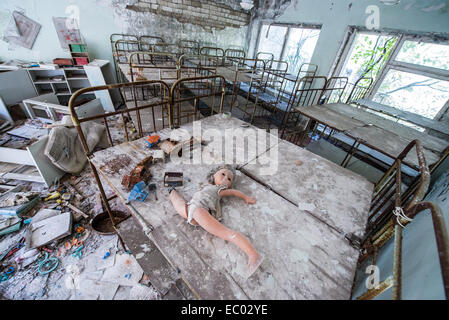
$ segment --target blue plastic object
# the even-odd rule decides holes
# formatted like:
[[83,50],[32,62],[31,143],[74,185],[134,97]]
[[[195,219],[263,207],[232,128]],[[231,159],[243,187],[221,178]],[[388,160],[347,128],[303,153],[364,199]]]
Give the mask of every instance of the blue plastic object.
[[128,201],[136,200],[141,202],[145,201],[145,200],[149,193],[148,191],[147,184],[146,186],[145,182],[141,181],[134,186],[130,193],[128,197]]

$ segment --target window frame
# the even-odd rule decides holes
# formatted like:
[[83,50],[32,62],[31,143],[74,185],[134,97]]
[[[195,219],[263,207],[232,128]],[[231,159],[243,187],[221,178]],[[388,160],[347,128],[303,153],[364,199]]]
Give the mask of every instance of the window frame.
[[[449,70],[447,70],[410,63],[398,61],[396,59],[403,45],[407,41],[411,41],[435,44],[440,44],[449,45],[449,35],[433,35],[413,33],[409,33],[399,30],[384,30],[380,31],[374,30],[369,30],[365,28],[353,26],[348,26],[343,43],[338,52],[337,56],[331,70],[330,75],[337,76],[341,73],[353,44],[357,33],[397,36],[398,40],[393,47],[390,55],[386,60],[372,86],[367,93],[366,98],[372,100],[382,84],[390,70],[394,70],[404,72],[420,75],[439,80],[449,81]],[[449,109],[449,98],[433,119],[437,121],[442,119]]]
[[[412,41],[424,43],[449,45],[449,41],[436,41],[430,37],[424,36],[399,35],[399,38],[393,49],[391,54],[380,71],[379,75],[368,94],[368,98],[372,100],[382,84],[390,70],[392,70],[415,74],[438,80],[449,81],[449,70],[447,70],[431,67],[395,60],[406,41]],[[437,121],[441,120],[449,109],[449,98],[433,119]]]
[[[259,51],[260,38],[263,26],[265,25],[269,26],[278,26],[287,28],[283,41],[280,55],[279,60],[284,60],[286,46],[290,35],[291,28],[299,28],[317,30],[321,32],[322,26],[321,24],[317,24],[295,23],[276,23],[268,21],[262,21],[259,26],[254,53],[254,59]],[[314,50],[315,53],[315,47]]]

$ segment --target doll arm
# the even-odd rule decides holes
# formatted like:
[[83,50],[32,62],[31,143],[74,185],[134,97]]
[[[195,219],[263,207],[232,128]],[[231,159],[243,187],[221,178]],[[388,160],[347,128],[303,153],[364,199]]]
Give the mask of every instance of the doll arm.
[[248,196],[241,192],[237,190],[233,189],[224,189],[226,190],[222,190],[219,192],[220,196],[234,196],[238,197],[242,199],[248,204],[252,204],[256,203],[256,199]]

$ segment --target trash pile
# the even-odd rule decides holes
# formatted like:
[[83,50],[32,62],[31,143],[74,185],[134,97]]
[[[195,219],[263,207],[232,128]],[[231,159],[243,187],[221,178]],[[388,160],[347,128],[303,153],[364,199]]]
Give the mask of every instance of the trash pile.
[[103,211],[98,197],[85,197],[76,186],[83,178],[73,177],[68,181],[58,184],[44,192],[32,192],[23,186],[16,187],[0,195],[0,299],[94,299],[160,299],[159,295],[151,285],[136,260],[126,249],[119,246],[118,235],[105,235],[95,231],[91,225],[93,214]]

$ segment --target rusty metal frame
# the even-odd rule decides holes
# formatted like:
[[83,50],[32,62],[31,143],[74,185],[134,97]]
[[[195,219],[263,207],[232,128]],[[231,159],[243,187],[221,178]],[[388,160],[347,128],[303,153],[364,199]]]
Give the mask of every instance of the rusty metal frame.
[[[236,108],[243,112],[246,116],[250,116],[250,123],[253,123],[256,113],[259,100],[259,96],[263,88],[262,83],[266,73],[266,65],[264,60],[247,58],[237,58],[230,60],[232,64],[231,68],[235,68],[235,73],[234,80],[231,85],[232,89],[230,108],[231,115],[233,108]],[[242,96],[244,100],[243,106],[237,103],[240,91],[246,91],[241,89],[241,81],[239,81],[239,74],[251,72],[250,80],[247,91],[244,97]],[[247,111],[249,107],[251,111]]]
[[[126,81],[126,74],[124,78],[123,77],[121,70],[117,65],[129,63],[129,59],[128,54],[131,54],[133,52],[139,51],[140,46],[140,42],[137,40],[117,40],[114,43],[115,52],[114,50],[114,59],[117,67],[118,79],[117,79],[120,84]],[[124,59],[120,58],[124,56]]]
[[[175,81],[178,79],[178,75],[179,63],[176,55],[169,53],[141,52],[133,52],[129,58],[129,70],[131,77],[131,82],[144,80],[143,73],[145,69],[149,69],[158,70],[160,79],[157,80],[168,81]],[[163,77],[164,72],[175,72],[175,77]],[[140,71],[140,78],[134,79],[135,71],[138,70],[137,75]]]
[[[342,77],[338,76],[340,77],[332,77],[327,79],[326,87],[324,89],[320,98],[320,104],[324,103],[336,103],[341,102],[341,98],[347,86],[348,82],[348,78],[346,77]],[[332,95],[336,92],[336,97]]]
[[151,52],[155,53],[172,54],[176,55],[177,58],[182,55],[181,49],[178,44],[174,43],[167,43],[163,42],[165,43],[157,43],[152,45],[151,48]]
[[[434,231],[442,276],[443,283],[446,300],[449,300],[449,240],[443,213],[439,206],[431,202],[420,202],[408,208],[405,212],[405,216],[410,219],[413,219],[418,214],[430,209]],[[402,279],[401,275],[402,271],[402,228],[396,222],[395,229],[395,246],[394,271],[393,294],[393,300],[400,300],[402,297],[402,292],[401,288],[402,284]]]
[[234,62],[240,58],[246,58],[246,53],[244,50],[240,49],[237,49],[229,48],[225,50],[224,57],[224,64],[225,66],[230,65],[234,64],[232,63]]
[[[446,300],[449,300],[449,239],[443,213],[440,207],[433,202],[419,202],[409,207],[404,212],[405,217],[411,220],[415,218],[420,213],[430,209],[433,226],[440,266],[442,278],[443,288]],[[394,223],[394,233],[389,233],[394,235],[394,250],[393,277],[387,278],[388,282],[386,286],[386,281],[382,282],[377,289],[369,290],[357,298],[360,300],[368,300],[372,299],[392,286],[392,300],[402,300],[402,294],[402,231],[403,227],[400,226],[398,220]],[[380,249],[378,247],[374,247],[376,252]],[[403,221],[400,223],[407,223],[407,221]],[[397,219],[401,219],[399,216]]]
[[215,57],[218,59],[219,63],[219,65],[223,65],[224,63],[225,53],[224,49],[218,47],[204,46],[200,48],[200,55]]
[[111,50],[113,58],[114,67],[116,74],[117,81],[118,81],[120,77],[119,72],[120,74],[120,71],[117,67],[116,55],[115,50],[115,42],[118,40],[134,40],[138,41],[138,37],[134,35],[128,34],[122,34],[114,33],[110,35],[110,40]]
[[192,40],[180,39],[182,40],[178,40],[177,44],[181,50],[181,54],[184,55],[186,54],[191,55],[199,55],[200,53],[200,44],[198,41]]
[[[349,103],[353,101],[365,98],[365,97],[369,92],[374,81],[374,79],[370,77],[364,77],[359,79],[358,79],[354,85],[353,84],[352,88],[345,103]],[[361,83],[365,81],[365,84]]]
[[[92,161],[93,150],[89,150],[86,137],[82,129],[81,124],[88,121],[103,119],[110,146],[114,145],[108,124],[108,118],[120,115],[122,119],[122,123],[125,134],[126,140],[130,142],[130,136],[126,126],[125,113],[136,112],[137,116],[138,126],[137,130],[139,139],[143,136],[140,114],[141,110],[149,108],[153,109],[158,106],[165,107],[163,106],[168,105],[169,121],[168,127],[172,127],[171,117],[170,96],[170,89],[168,85],[162,81],[143,81],[136,83],[124,83],[107,85],[84,88],[77,91],[72,95],[69,101],[69,108],[71,115],[72,121],[76,129],[85,154],[87,158],[93,173],[101,195],[104,204],[107,211],[113,227],[116,231],[116,222],[113,216],[109,203],[115,196],[108,198],[106,195],[97,170]],[[77,105],[76,101],[78,97],[85,93],[106,90],[125,88],[131,88],[134,93],[144,86],[155,86],[161,89],[153,91],[157,93],[162,93],[161,100],[154,103],[150,103],[145,105],[139,105],[137,98],[137,94],[134,95],[135,103],[135,107],[84,118],[79,118],[76,112]],[[120,236],[118,236],[124,249],[125,247],[124,243]],[[151,92],[154,90],[148,90]]]
[[[226,81],[224,77],[219,75],[210,75],[210,76],[187,78],[182,78],[176,81],[172,86],[170,92],[170,104],[172,112],[172,117],[174,117],[175,111],[176,109],[176,121],[173,121],[173,118],[171,123],[176,123],[176,126],[180,126],[183,118],[188,118],[192,117],[194,121],[198,119],[199,105],[202,99],[210,98],[211,102],[210,111],[210,115],[217,113],[215,110],[215,97],[220,96],[219,113],[223,112],[224,97],[226,89],[225,85]],[[188,108],[191,110],[182,110],[182,104],[190,103],[193,102],[193,108]]]
[[[290,78],[288,72],[285,76],[284,87],[279,90],[279,101],[285,101],[289,105],[294,95],[294,92],[300,79],[306,76],[310,76],[315,77],[318,69],[318,65],[309,63],[302,63],[296,75],[295,79]],[[287,89],[287,83],[292,83],[293,85],[291,89]],[[286,99],[288,96],[288,100]]]
[[192,77],[207,76],[217,74],[217,70],[219,63],[218,59],[214,57],[207,56],[201,55],[194,55],[184,54],[178,58],[178,62],[179,68],[178,79],[188,77]]
[[287,109],[282,115],[282,119],[279,126],[281,133],[281,139],[284,139],[296,144],[300,144],[304,138],[311,121],[309,121],[305,124],[303,123],[300,110],[305,107],[318,104],[324,90],[327,84],[327,78],[323,76],[305,76],[298,81],[295,87],[293,98],[291,99]]
[[[257,52],[255,59],[262,60],[266,61],[264,62],[270,61],[275,59],[273,58],[275,58],[273,53],[267,52]],[[258,57],[261,55],[267,55],[271,57],[269,59],[265,59]]]

